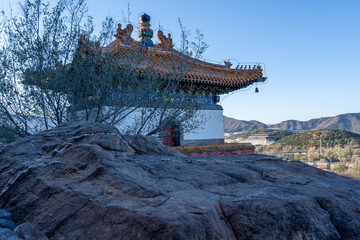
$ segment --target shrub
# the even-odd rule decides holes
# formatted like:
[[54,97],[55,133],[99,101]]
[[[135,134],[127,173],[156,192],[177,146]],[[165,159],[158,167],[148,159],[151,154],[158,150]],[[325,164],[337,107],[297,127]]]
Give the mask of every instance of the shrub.
[[354,170],[358,172],[360,172],[360,164],[355,164],[354,166]]
[[342,172],[343,172],[347,171],[349,167],[346,165],[342,163],[338,164],[331,165],[331,170]]

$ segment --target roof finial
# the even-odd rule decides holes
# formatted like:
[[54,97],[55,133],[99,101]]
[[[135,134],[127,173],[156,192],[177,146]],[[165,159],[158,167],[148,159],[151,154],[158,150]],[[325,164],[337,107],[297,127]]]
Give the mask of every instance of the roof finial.
[[139,17],[140,24],[140,28],[137,33],[138,33],[138,37],[139,37],[141,42],[141,46],[152,47],[154,47],[154,45],[151,39],[153,36],[153,32],[150,28],[151,24],[150,23],[151,17],[145,13]]

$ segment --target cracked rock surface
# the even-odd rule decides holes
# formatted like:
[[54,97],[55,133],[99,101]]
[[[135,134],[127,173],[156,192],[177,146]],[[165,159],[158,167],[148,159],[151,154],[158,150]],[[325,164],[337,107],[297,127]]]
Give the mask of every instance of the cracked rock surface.
[[51,130],[42,132],[34,136],[24,138],[0,148],[0,208],[12,213],[14,221],[28,222],[52,239],[228,239],[360,239],[360,181],[350,179],[317,169],[300,162],[288,162],[272,157],[261,155],[239,155],[186,157],[176,151],[163,145],[157,140],[151,137],[121,135],[117,129],[109,125],[73,122],[63,124]]

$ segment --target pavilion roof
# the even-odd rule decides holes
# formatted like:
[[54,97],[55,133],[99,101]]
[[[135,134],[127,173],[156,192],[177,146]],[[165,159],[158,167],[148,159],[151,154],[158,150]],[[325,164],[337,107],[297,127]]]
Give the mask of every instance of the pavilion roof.
[[115,35],[116,39],[106,47],[101,47],[101,52],[114,54],[118,58],[120,66],[129,67],[129,66],[138,70],[151,68],[153,73],[165,77],[178,77],[184,86],[189,83],[194,84],[199,88],[207,89],[216,94],[221,94],[243,88],[257,82],[262,82],[266,80],[263,74],[263,70],[259,64],[252,65],[238,66],[235,68],[231,68],[232,64],[228,61],[224,61],[224,65],[211,63],[190,57],[174,49],[172,42],[171,33],[166,37],[164,33],[160,30],[156,31],[159,42],[157,45],[152,43],[153,32],[150,27],[150,16],[143,14],[140,18],[140,29],[137,31],[140,41],[136,41],[132,39],[131,34],[134,28],[130,23],[123,30],[119,23]]
[[245,66],[245,68],[232,68],[229,66],[211,63],[199,60],[185,55],[174,49],[170,51],[164,51],[156,44],[152,47],[141,47],[140,42],[134,41],[127,45],[123,44],[119,39],[117,39],[107,46],[102,48],[102,52],[112,53],[119,59],[119,63],[130,65],[140,68],[145,68],[149,67],[162,76],[181,75],[183,83],[190,82],[202,85],[208,85],[222,87],[225,89],[219,92],[220,94],[246,87],[257,82],[262,82],[266,80],[263,74],[263,70],[260,65]]

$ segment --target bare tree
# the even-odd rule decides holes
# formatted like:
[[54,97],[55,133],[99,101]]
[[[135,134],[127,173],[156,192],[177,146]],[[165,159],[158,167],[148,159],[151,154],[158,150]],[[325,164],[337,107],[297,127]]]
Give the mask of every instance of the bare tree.
[[[114,33],[114,19],[109,17],[104,21],[98,42],[93,35],[93,27],[92,18],[88,16],[87,7],[84,0],[58,0],[52,9],[49,3],[39,0],[25,0],[20,6],[20,14],[16,17],[3,15],[0,42],[0,87],[0,129],[17,136],[25,136],[57,125],[64,121],[75,119],[108,123],[116,125],[125,124],[129,118],[133,119],[133,124],[128,124],[126,130],[129,133],[153,135],[159,133],[167,124],[175,119],[183,123],[184,131],[188,131],[200,125],[204,120],[195,116],[199,109],[197,102],[198,95],[191,84],[187,84],[186,92],[181,84],[187,73],[193,69],[194,65],[187,57],[175,51],[178,57],[169,74],[161,74],[151,64],[145,67],[143,63],[144,55],[142,51],[134,52],[130,61],[121,61],[113,52],[104,50],[99,44],[107,45]],[[180,52],[186,55],[193,55],[192,48],[196,57],[200,57],[207,47],[202,34],[197,32],[196,42],[192,43],[188,40],[190,32],[179,20],[182,35]],[[131,13],[128,8],[128,22]]]
[[62,71],[72,60],[80,34],[88,35],[92,34],[92,21],[87,16],[87,7],[83,0],[59,0],[54,7],[50,8],[49,4],[39,0],[25,0],[20,6],[19,15],[15,17],[7,16],[4,20],[4,28],[1,37],[1,50],[2,70],[0,96],[1,120],[1,127],[10,129],[20,136],[27,135],[42,129],[47,129],[60,123],[66,119],[66,111],[69,106],[67,96],[63,92],[55,91],[56,87],[61,85]]
[[182,62],[182,58],[178,57],[169,65],[173,67],[169,74],[163,75],[154,65],[144,66],[144,61],[146,62],[146,54],[140,51],[127,52],[127,58],[120,58],[112,52],[107,52],[95,42],[82,38],[76,55],[67,73],[64,92],[69,91],[67,95],[72,96],[71,107],[67,111],[72,113],[73,117],[92,121],[109,123],[115,125],[123,124],[128,118],[132,118],[131,124],[127,124],[126,132],[136,134],[148,134],[152,135],[160,132],[167,124],[175,119],[182,123],[184,132],[200,126],[204,119],[195,115],[199,109],[197,102],[197,96],[191,84],[187,84],[187,89],[185,93],[181,83],[185,76],[194,67],[188,61]]

